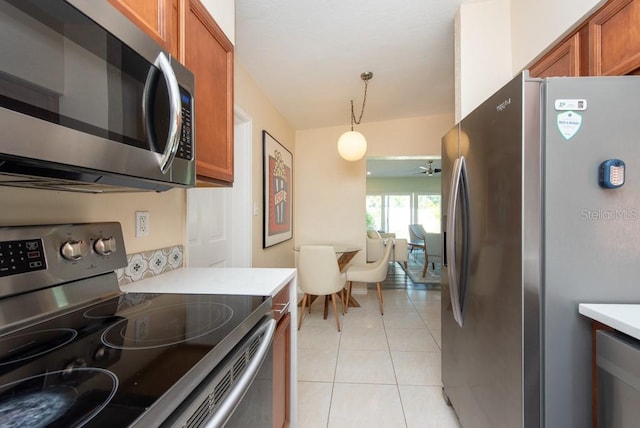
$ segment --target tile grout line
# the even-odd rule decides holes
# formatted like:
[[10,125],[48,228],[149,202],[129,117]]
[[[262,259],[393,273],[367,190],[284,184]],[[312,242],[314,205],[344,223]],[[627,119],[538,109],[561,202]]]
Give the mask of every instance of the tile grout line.
[[338,332],[340,336],[338,343],[338,347],[336,355],[336,360],[334,369],[334,373],[331,386],[331,392],[329,400],[329,406],[327,415],[326,424],[327,428],[329,427],[331,412],[332,405],[336,382],[336,378],[339,358],[340,356],[341,344],[343,336],[344,326],[344,315],[343,317],[340,331]]

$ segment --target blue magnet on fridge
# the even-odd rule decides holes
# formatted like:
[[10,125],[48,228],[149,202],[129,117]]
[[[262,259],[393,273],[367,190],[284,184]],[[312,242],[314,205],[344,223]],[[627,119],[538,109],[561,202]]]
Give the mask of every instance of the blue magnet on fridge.
[[612,189],[621,187],[625,182],[625,163],[619,159],[610,159],[601,163],[599,167],[599,185],[604,188]]

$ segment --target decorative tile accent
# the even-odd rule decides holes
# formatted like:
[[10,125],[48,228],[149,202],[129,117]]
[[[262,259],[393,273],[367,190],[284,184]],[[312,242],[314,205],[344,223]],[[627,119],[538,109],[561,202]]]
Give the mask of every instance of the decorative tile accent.
[[119,285],[123,285],[164,273],[168,271],[183,267],[183,248],[181,245],[127,255],[128,267],[116,270]]

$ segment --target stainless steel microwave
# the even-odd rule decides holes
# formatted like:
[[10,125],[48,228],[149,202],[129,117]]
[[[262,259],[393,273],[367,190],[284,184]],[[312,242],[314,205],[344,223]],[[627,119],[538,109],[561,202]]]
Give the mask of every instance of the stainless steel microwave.
[[195,184],[194,77],[188,70],[105,0],[0,0],[0,185],[91,192],[142,190],[164,191],[174,187],[190,187]]

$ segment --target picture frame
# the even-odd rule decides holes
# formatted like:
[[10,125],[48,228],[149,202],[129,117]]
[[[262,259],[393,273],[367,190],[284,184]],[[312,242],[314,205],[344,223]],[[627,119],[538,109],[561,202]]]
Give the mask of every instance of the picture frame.
[[263,249],[283,242],[292,238],[292,197],[293,157],[291,153],[264,129],[263,132],[263,209],[264,217],[263,240]]

